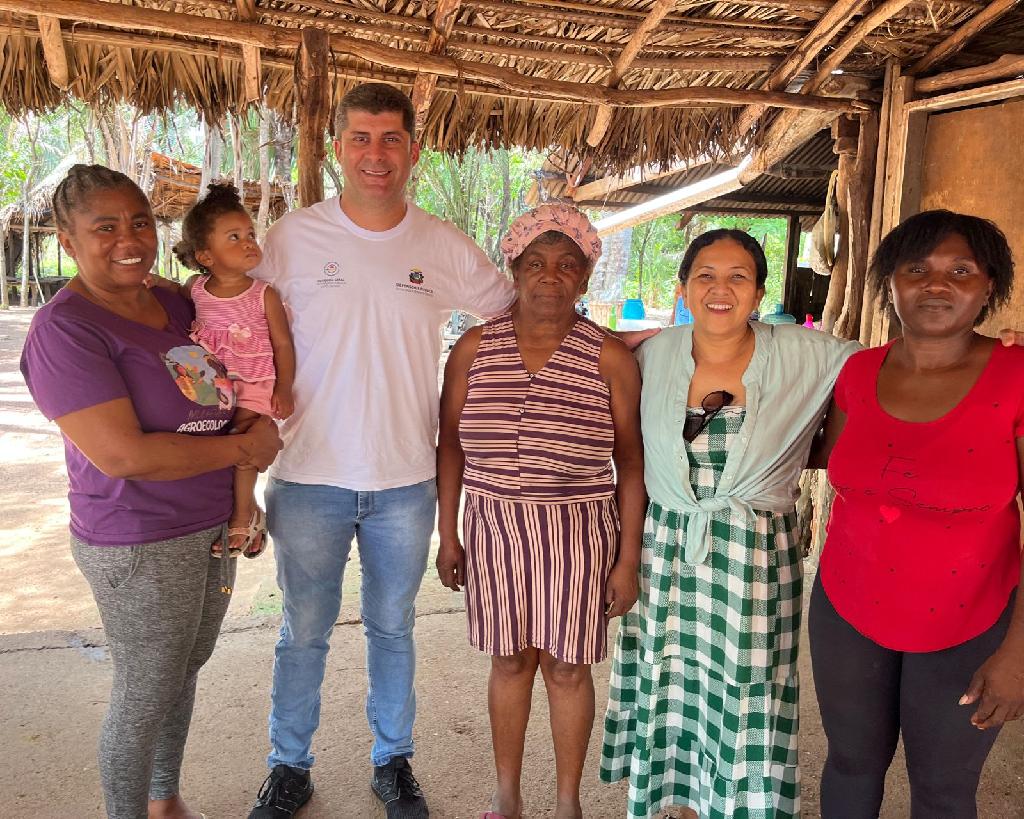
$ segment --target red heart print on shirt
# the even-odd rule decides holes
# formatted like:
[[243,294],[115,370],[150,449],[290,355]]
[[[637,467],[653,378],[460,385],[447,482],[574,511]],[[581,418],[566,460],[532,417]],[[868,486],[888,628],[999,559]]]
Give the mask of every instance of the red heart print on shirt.
[[897,507],[882,505],[879,509],[881,516],[885,522],[891,524],[901,516],[901,510]]

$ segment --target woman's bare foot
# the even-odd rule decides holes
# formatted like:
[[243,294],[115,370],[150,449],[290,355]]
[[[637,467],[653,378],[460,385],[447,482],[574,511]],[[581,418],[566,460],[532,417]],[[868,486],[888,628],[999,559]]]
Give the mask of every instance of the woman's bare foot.
[[492,797],[492,806],[491,810],[495,813],[508,819],[521,819],[522,815],[522,804],[520,792],[512,792],[506,793],[499,787],[495,791]]
[[554,812],[555,819],[583,819],[583,813],[581,805],[578,799],[571,800],[560,800],[556,801],[555,814]]
[[148,804],[148,819],[203,819],[203,814],[190,809],[179,794],[166,799],[150,800]]

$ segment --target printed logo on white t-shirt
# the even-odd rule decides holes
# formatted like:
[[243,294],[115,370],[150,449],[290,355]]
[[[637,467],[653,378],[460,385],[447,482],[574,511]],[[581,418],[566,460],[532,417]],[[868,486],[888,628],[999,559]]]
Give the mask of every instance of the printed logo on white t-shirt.
[[434,289],[424,286],[426,277],[423,271],[417,268],[410,268],[408,275],[408,283],[400,281],[395,284],[396,289],[402,292],[414,293],[434,298],[435,294]]
[[323,277],[317,279],[316,283],[318,288],[331,288],[338,287],[346,283],[346,280],[340,275],[341,271],[340,265],[334,261],[330,261],[323,266]]

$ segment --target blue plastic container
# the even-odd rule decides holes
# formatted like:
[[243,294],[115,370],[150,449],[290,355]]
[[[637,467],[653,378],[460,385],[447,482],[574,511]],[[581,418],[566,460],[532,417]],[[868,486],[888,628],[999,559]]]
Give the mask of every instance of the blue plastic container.
[[646,318],[646,314],[644,305],[641,299],[637,298],[631,298],[625,300],[622,305],[621,318],[632,320],[641,320]]

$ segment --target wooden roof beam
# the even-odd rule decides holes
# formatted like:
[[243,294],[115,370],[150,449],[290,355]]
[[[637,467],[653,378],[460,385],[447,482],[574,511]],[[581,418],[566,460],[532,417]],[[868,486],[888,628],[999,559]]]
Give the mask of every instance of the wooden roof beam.
[[[455,23],[461,0],[438,0],[434,13],[426,49],[428,53],[437,55],[444,54]],[[415,134],[421,133],[425,125],[431,101],[437,82],[437,75],[430,73],[419,73],[415,79],[412,98],[415,114]]]
[[[785,88],[795,77],[815,59],[818,55],[866,4],[866,0],[838,0],[823,15],[807,36],[771,74],[766,84],[767,89],[775,91]],[[756,105],[747,108],[740,113],[737,122],[737,137],[742,138],[764,113],[765,107]]]
[[[675,6],[675,0],[655,0],[655,4],[634,32],[626,46],[618,56],[612,68],[611,74],[605,79],[604,84],[610,88],[616,88],[626,72],[646,43],[649,36]],[[599,145],[606,133],[612,117],[612,109],[607,105],[599,105],[596,110],[594,121],[586,137],[586,143],[592,147]]]
[[917,80],[914,87],[916,94],[927,94],[954,88],[983,83],[1024,74],[1024,55],[1012,54],[1004,54],[992,63],[943,73],[935,76]]
[[950,37],[936,45],[912,65],[904,74],[915,75],[925,72],[938,63],[962,49],[970,39],[1018,5],[1021,0],[993,0],[973,17],[960,25]]
[[[242,46],[243,56],[243,84],[246,102],[257,102],[262,98],[261,65],[260,50],[258,46],[248,44]],[[257,20],[256,0],[235,0],[237,16],[240,21],[251,22]]]
[[54,85],[63,90],[67,90],[70,85],[70,75],[67,54],[64,46],[59,17],[40,15],[38,19],[38,25],[46,67],[51,81]]

